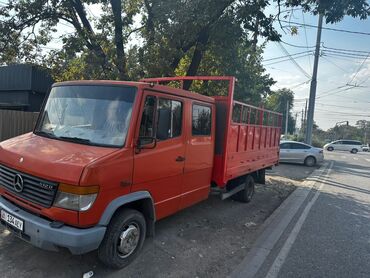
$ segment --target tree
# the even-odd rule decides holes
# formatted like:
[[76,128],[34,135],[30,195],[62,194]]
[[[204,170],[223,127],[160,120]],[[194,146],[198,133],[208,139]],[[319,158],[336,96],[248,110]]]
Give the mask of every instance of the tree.
[[[296,124],[295,120],[292,114],[292,110],[294,105],[294,92],[289,89],[284,88],[274,92],[269,96],[267,98],[265,102],[265,107],[273,111],[278,112],[283,114],[283,123],[285,123],[287,114],[286,112],[287,102],[289,102],[288,119],[288,133],[294,133]],[[283,124],[283,133],[285,133],[285,124]]]
[[[111,79],[136,79],[143,77],[182,74],[187,75],[208,74],[227,74],[239,76],[239,80],[237,96],[241,99],[256,101],[269,94],[269,86],[274,83],[265,73],[260,63],[261,49],[258,45],[258,39],[279,40],[279,35],[272,25],[277,16],[266,13],[266,7],[272,3],[277,3],[279,19],[282,8],[302,7],[306,11],[315,14],[320,12],[325,14],[327,22],[338,22],[345,15],[366,19],[370,12],[367,0],[342,1],[321,1],[319,6],[316,0],[258,0],[254,1],[244,0],[70,0],[6,0],[6,4],[0,6],[0,65],[21,62],[40,64],[50,69],[57,80],[70,79],[100,78]],[[89,6],[93,4],[100,5],[102,12],[98,16],[90,13]],[[58,37],[58,28],[61,24],[70,26],[71,31]],[[55,40],[60,41],[60,49],[53,50],[47,49],[49,43]],[[134,33],[140,41],[133,45],[129,43]],[[133,18],[141,18],[140,27]],[[190,88],[192,84],[188,81],[184,88]]]
[[359,120],[356,122],[356,126],[363,132],[363,141],[366,145],[368,143],[370,135],[370,121],[364,120]]

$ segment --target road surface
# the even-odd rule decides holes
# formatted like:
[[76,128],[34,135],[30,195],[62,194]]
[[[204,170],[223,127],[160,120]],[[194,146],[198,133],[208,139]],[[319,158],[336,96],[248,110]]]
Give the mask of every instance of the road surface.
[[[272,236],[268,236],[258,247],[249,260],[244,260],[239,267],[238,273],[234,272],[232,276],[237,277],[266,277],[270,278],[309,277],[370,277],[370,153],[359,153],[355,155],[345,152],[328,152],[324,154],[327,161],[320,179],[315,184],[314,189],[309,192],[289,224],[279,234],[278,227],[269,227],[269,235],[278,235],[278,240],[271,245]],[[287,217],[283,215],[278,223]]]

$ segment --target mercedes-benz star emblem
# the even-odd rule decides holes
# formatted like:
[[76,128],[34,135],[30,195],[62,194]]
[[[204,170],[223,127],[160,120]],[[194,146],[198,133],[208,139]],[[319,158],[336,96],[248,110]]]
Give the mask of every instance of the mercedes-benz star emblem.
[[19,193],[23,191],[24,185],[23,179],[21,175],[17,174],[16,175],[14,178],[13,184],[14,188],[15,191]]

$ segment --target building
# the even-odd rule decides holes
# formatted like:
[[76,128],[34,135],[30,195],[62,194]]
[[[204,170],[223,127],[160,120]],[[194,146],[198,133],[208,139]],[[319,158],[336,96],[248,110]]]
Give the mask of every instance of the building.
[[0,67],[0,109],[25,111],[32,112],[39,112],[42,104],[47,92],[50,90],[53,81],[49,74],[45,71],[36,66],[31,65],[19,64],[20,65],[15,65]]

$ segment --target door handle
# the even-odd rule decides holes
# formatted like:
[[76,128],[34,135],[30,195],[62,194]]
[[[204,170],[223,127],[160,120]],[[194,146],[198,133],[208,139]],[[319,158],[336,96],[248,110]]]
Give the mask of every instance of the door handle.
[[176,162],[181,162],[185,161],[185,157],[181,156],[179,156],[176,158]]

